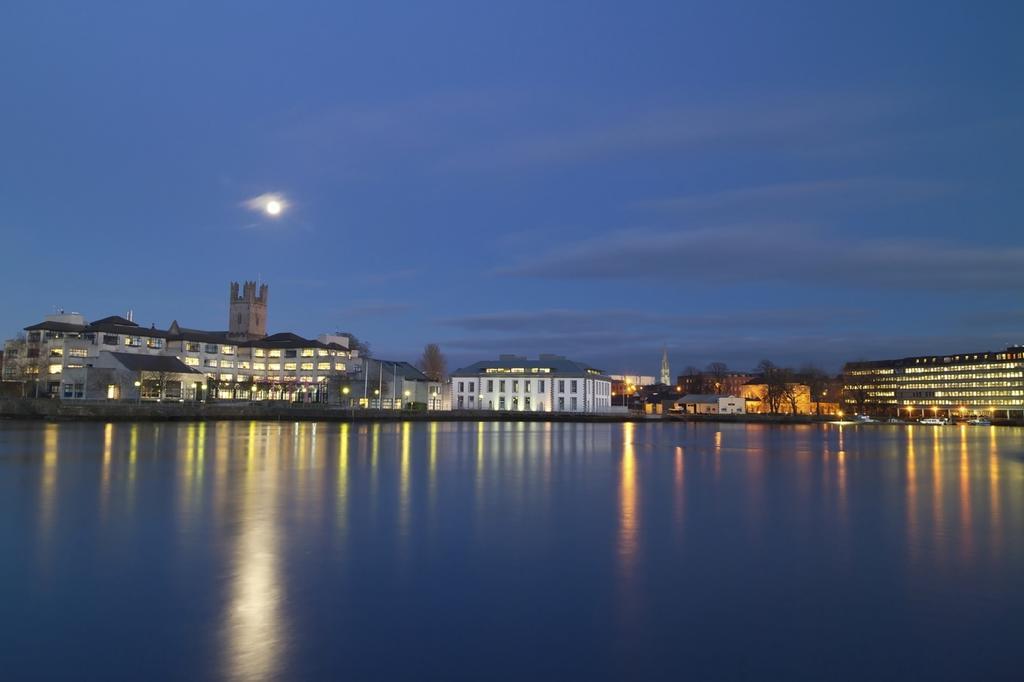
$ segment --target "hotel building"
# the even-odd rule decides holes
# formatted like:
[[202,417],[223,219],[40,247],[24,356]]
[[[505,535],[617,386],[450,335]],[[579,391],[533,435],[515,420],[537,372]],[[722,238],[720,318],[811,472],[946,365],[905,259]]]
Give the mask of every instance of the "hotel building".
[[79,313],[50,315],[41,322],[25,328],[25,338],[6,342],[3,380],[34,384],[34,394],[65,399],[218,400],[280,400],[310,402],[338,402],[340,385],[357,353],[349,350],[347,337],[323,335],[315,340],[290,333],[266,334],[268,286],[247,282],[230,284],[228,331],[206,331],[181,327],[176,320],[165,329],[141,327],[129,317],[112,316],[89,322]]
[[1024,417],[1024,346],[1012,346],[1002,351],[969,353],[952,355],[912,357],[894,360],[848,363],[844,368],[843,400],[849,412],[882,414],[905,417],[973,415],[990,415],[1017,418]]
[[495,361],[481,361],[457,370],[451,374],[451,408],[466,410],[482,409],[504,411],[595,413],[611,411],[611,377],[584,363],[576,362],[559,355],[541,354],[537,360],[528,360],[525,356],[502,355]]

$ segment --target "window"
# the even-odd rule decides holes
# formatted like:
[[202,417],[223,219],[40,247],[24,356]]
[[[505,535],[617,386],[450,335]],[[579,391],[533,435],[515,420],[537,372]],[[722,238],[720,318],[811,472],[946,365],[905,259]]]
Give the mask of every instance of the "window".
[[325,357],[329,355],[329,351],[326,349],[319,349],[318,348],[317,353],[319,357]]
[[215,354],[218,352],[218,348],[217,344],[206,343],[204,347],[204,352],[209,353]]
[[59,374],[62,370],[62,364],[50,364],[48,368],[48,373],[52,375],[55,374]]
[[506,383],[505,380],[500,380],[499,383],[499,392],[505,392],[506,387]]
[[185,350],[188,352],[199,352],[200,348],[200,344],[196,342],[185,342]]
[[254,370],[259,370],[261,371],[266,369],[266,364],[262,362],[254,362],[252,366]]
[[134,336],[125,336],[124,339],[124,345],[131,347],[137,347],[141,346],[141,341],[140,337]]
[[220,377],[221,381],[231,381],[234,375],[230,374],[221,374]]
[[527,381],[524,381],[524,390],[527,394],[531,392],[531,383],[533,383],[529,380],[525,380]]
[[49,357],[63,357],[63,348],[51,348],[49,352]]
[[151,338],[147,338],[147,347],[153,349],[160,349],[164,347],[164,340],[160,338]]
[[475,382],[469,382],[469,392],[471,393],[475,393]]
[[571,397],[570,401],[571,407],[571,411],[577,411],[577,398],[575,397]]
[[519,391],[519,381],[517,380],[513,380],[512,383],[512,390],[514,393]]
[[232,368],[234,364],[232,361],[228,360],[221,360],[219,364],[220,368]]
[[345,371],[346,367],[345,363],[336,363],[335,366],[335,370],[338,371]]
[[505,398],[503,395],[499,397],[499,410],[505,410]]
[[183,361],[185,365],[190,366],[199,366],[199,358],[186,356]]
[[464,400],[463,396],[459,395],[457,399],[457,403],[458,409],[462,409],[464,406]]
[[570,392],[574,393],[578,392],[578,382],[575,380],[571,380],[570,385]]
[[287,371],[292,371],[296,370],[297,366],[297,363],[293,362],[286,362],[288,363],[284,363],[284,369]]
[[250,368],[250,363],[247,361],[238,361],[237,364],[237,368],[240,369],[246,369],[246,370]]
[[300,367],[304,371],[312,371],[314,367],[314,363],[310,362],[303,362]]
[[490,380],[487,380],[487,391],[489,392],[493,392],[493,380],[488,379]]
[[315,352],[314,349],[310,348],[304,348],[301,352],[301,356],[305,358],[306,357],[314,357]]
[[565,391],[565,381],[563,380],[558,380],[558,392],[560,393],[564,393]]
[[531,408],[531,397],[526,395],[525,400],[525,410],[530,412]]
[[115,400],[119,399],[120,395],[120,387],[115,384],[108,384],[106,388],[106,396],[108,400]]
[[559,397],[558,400],[558,410],[560,411],[564,411],[565,409],[565,401],[564,397]]
[[286,349],[284,355],[285,358],[296,358],[297,356],[297,351],[294,349]]
[[461,393],[462,392],[464,392],[464,383],[460,381],[457,385],[458,386],[457,390]]
[[72,348],[68,350],[70,357],[78,357],[80,358],[87,357],[88,353],[87,349],[83,348]]
[[269,363],[268,366],[268,370],[271,371],[280,371],[281,367],[281,363]]
[[545,381],[540,379],[539,384],[539,392],[543,393],[545,390]]
[[39,342],[40,340],[40,331],[32,331],[28,333],[27,340],[32,343]]
[[223,345],[221,348],[221,353],[227,355],[233,355],[235,352],[235,347],[230,345]]
[[253,353],[255,357],[265,357],[266,353],[264,349],[259,348],[255,348],[257,349],[254,349]]
[[318,371],[329,371],[331,368],[331,362],[318,362],[317,367]]
[[103,346],[116,346],[119,342],[117,334],[103,334]]
[[268,351],[268,356],[272,358],[280,358],[281,356],[281,351],[277,349],[276,349]]
[[212,358],[206,358],[204,361],[204,366],[207,367],[217,367],[217,360]]

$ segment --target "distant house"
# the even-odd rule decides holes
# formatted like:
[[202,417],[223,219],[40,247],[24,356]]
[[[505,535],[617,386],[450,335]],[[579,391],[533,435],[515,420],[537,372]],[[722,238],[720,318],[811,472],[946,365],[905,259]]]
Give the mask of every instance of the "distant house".
[[588,364],[571,360],[559,355],[542,354],[535,360],[516,355],[502,355],[495,361],[480,361],[451,373],[452,409],[478,409],[506,411],[594,413],[609,412],[611,408],[612,383],[609,376]]
[[687,414],[742,414],[746,413],[745,402],[743,398],[732,396],[723,396],[708,394],[689,394],[675,400],[675,406],[680,411]]

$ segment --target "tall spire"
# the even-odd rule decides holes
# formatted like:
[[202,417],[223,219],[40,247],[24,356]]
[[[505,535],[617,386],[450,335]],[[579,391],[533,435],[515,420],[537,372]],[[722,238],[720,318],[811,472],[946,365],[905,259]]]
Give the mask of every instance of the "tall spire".
[[660,383],[664,385],[670,385],[672,382],[669,361],[667,351],[667,347],[663,347],[663,354],[661,362],[661,370]]

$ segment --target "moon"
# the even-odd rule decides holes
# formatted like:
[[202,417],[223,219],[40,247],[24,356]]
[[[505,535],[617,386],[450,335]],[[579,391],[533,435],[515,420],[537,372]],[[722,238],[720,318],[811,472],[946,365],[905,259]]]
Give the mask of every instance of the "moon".
[[266,213],[272,216],[276,216],[280,214],[283,208],[282,203],[278,200],[271,200],[266,203],[265,208]]

